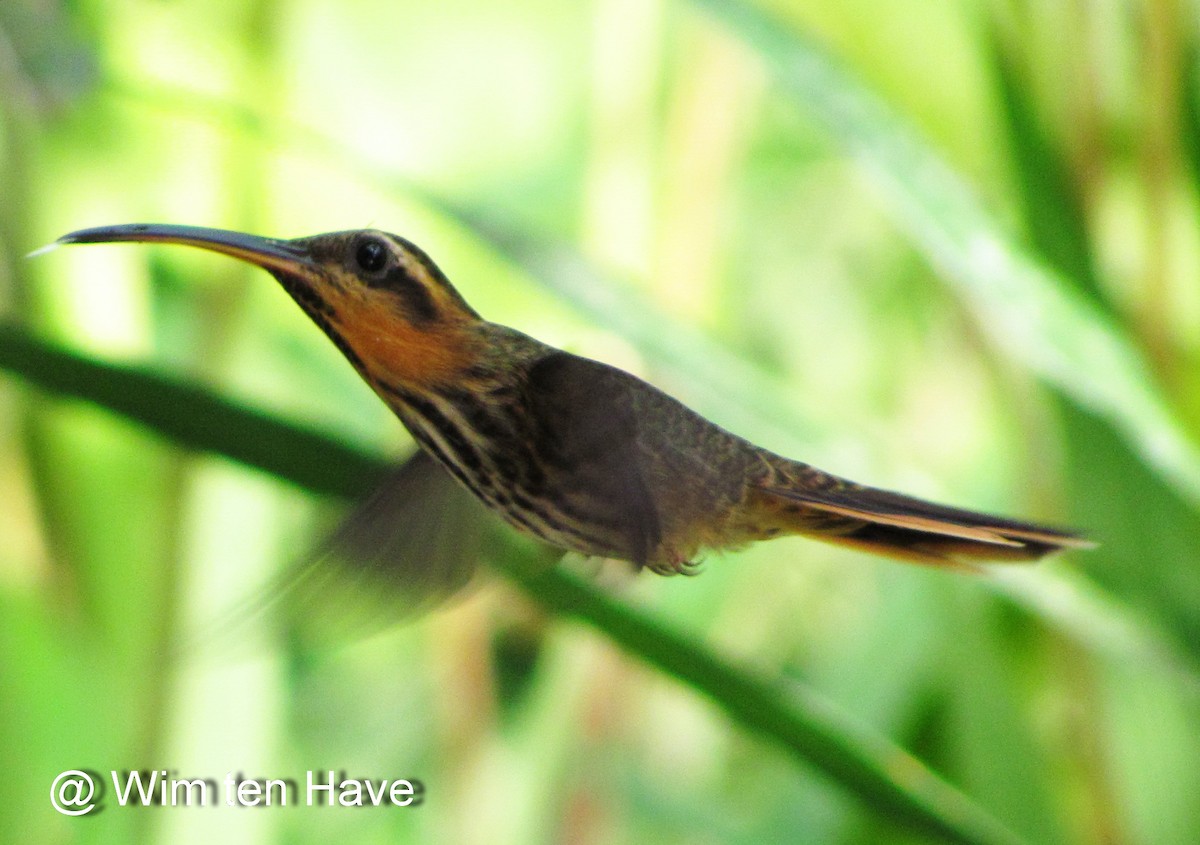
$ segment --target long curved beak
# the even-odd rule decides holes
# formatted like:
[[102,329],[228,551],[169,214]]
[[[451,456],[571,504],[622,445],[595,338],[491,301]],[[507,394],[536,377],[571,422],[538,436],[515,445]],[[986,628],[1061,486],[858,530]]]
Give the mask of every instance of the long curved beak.
[[77,230],[57,239],[56,244],[129,242],[164,243],[191,246],[231,256],[267,269],[295,276],[313,264],[308,248],[294,242],[273,239],[220,229],[181,225],[161,224],[124,224]]

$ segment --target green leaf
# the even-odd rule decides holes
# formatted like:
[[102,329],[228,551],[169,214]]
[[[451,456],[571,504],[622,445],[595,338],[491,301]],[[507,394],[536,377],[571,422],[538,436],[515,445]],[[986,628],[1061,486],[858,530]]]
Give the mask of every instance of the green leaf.
[[1048,263],[1060,271],[1062,282],[1074,285],[1084,294],[1111,313],[1097,277],[1087,234],[1087,223],[1077,185],[1071,178],[1068,162],[1043,130],[1031,89],[1017,67],[1013,52],[993,27],[986,47],[992,55],[1001,109],[1012,155],[1014,175],[1017,185],[1013,195],[1021,203],[1029,242]]
[[[1171,666],[1193,695],[1197,690],[1196,660],[1200,652],[1200,594],[1191,573],[1195,550],[1200,543],[1200,525],[1188,500],[1147,467],[1113,429],[1110,421],[1089,413],[1059,393],[1070,513],[1088,525],[1104,526],[1104,544],[1086,559],[1090,577],[1140,613],[1106,598],[1081,579],[1042,568],[1037,582],[1014,571],[997,573],[997,580],[1024,591],[1009,594],[1018,600],[1034,601],[1041,616],[1054,619],[1084,640],[1125,655],[1123,659]],[[1100,287],[1092,260],[1085,214],[1063,152],[1046,135],[1036,117],[1037,105],[1028,84],[1024,84],[1010,50],[993,34],[996,74],[1021,205],[1030,242],[1035,250],[1061,272],[1062,282],[1079,282],[1083,293],[1116,316]],[[1187,105],[1192,102],[1192,83],[1184,86],[1185,107],[1181,127],[1185,141],[1193,135]],[[1141,624],[1138,615],[1154,618],[1169,634],[1143,630],[1133,633]]]
[[101,361],[35,338],[16,326],[0,323],[0,365],[53,392],[87,399],[166,435],[187,448],[220,453],[242,463],[288,479],[301,486],[326,496],[357,497],[377,483],[390,467],[389,462],[346,446],[310,428],[284,421],[217,396],[197,385],[182,382],[150,368]]

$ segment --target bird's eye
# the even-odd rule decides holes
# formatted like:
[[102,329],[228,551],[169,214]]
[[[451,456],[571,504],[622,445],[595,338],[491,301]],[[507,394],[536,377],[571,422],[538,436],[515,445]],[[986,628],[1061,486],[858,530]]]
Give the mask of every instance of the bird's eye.
[[361,270],[368,273],[375,273],[383,269],[387,263],[388,253],[387,247],[379,239],[364,239],[356,248],[354,254],[354,260]]

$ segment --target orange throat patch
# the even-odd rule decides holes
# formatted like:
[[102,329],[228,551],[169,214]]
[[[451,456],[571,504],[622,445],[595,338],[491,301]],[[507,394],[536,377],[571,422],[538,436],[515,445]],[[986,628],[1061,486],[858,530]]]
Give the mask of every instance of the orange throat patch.
[[420,389],[452,381],[472,363],[474,346],[463,324],[456,322],[440,322],[420,327],[388,315],[364,314],[341,328],[343,336],[362,361],[368,378],[374,382]]

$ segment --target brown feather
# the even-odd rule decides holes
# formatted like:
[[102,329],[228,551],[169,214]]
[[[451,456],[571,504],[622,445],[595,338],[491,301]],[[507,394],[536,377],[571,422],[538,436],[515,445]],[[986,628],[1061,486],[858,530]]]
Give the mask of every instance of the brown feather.
[[[1089,548],[1095,544],[1067,531],[942,505],[887,491],[848,483],[829,489],[762,488],[762,492],[773,500],[800,504],[800,508],[782,508],[793,516],[791,529],[798,533],[902,559],[940,565],[955,563],[957,559],[1028,561],[1065,548]],[[842,518],[832,521],[813,518],[821,514]]]

